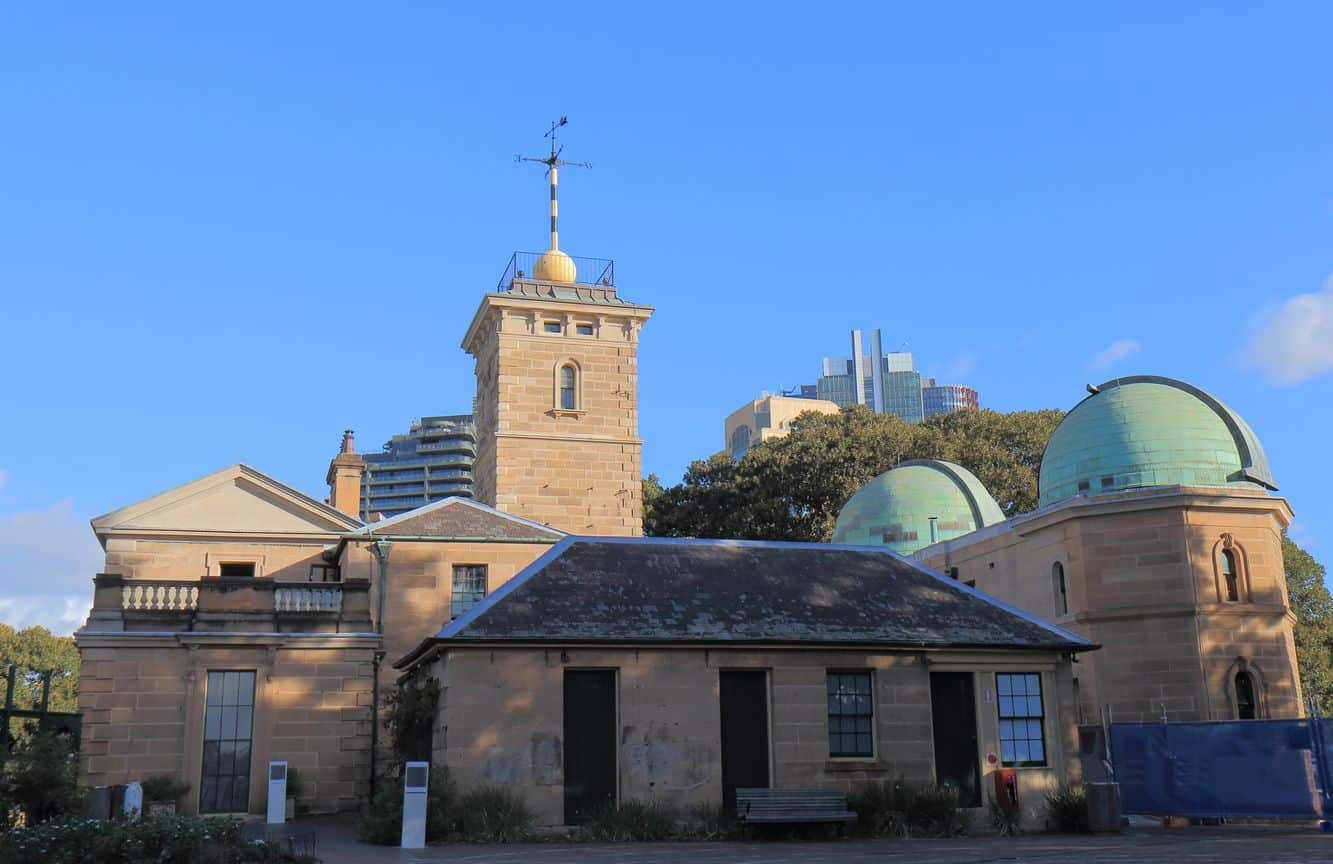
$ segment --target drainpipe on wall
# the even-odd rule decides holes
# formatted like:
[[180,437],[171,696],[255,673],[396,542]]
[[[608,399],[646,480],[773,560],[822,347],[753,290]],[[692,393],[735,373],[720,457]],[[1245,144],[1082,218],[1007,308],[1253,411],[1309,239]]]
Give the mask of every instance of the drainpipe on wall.
[[[384,650],[378,650],[374,653],[372,687],[372,718],[370,760],[370,794],[373,799],[377,775],[379,677],[382,662],[385,654]],[[382,634],[389,555],[392,545],[391,541],[381,539],[372,543],[370,548],[378,564],[379,582],[377,592],[377,610],[375,624],[376,632]]]

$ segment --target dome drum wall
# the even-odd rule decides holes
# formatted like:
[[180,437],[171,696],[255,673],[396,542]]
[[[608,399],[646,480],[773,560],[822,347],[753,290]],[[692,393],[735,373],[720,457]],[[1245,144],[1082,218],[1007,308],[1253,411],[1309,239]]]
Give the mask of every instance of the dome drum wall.
[[909,460],[878,476],[857,491],[838,514],[832,542],[843,544],[887,546],[899,554],[907,555],[936,541],[954,539],[1005,519],[999,507],[985,492],[979,481],[961,466],[939,460]]
[[1052,435],[1043,456],[1039,478],[1039,502],[1042,507],[1079,495],[1155,486],[1208,486],[1257,489],[1276,489],[1261,445],[1245,421],[1209,394],[1183,382],[1152,376],[1139,376],[1108,381],[1071,410]]

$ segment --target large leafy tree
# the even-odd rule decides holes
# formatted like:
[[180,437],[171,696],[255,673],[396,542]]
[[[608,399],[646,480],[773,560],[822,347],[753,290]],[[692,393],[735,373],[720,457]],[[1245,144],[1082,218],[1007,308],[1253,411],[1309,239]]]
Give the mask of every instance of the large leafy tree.
[[754,447],[737,461],[722,453],[691,464],[680,484],[664,489],[654,476],[644,482],[645,531],[654,535],[826,541],[831,538],[836,515],[848,498],[870,479],[908,458],[945,458],[974,471],[1008,515],[1033,509],[1037,501],[1036,472],[1045,443],[1063,415],[1057,411],[999,413],[987,410],[971,410],[930,418],[922,424],[908,424],[895,416],[874,414],[858,405],[833,415],[806,412],[793,421],[790,435]]
[[[77,710],[77,690],[79,666],[78,652],[71,637],[56,636],[44,627],[34,626],[19,630],[0,622],[0,669],[5,675],[11,663],[18,666],[14,700],[16,707],[33,708],[39,704],[41,691],[41,672],[49,671],[53,672],[48,704],[48,711],[72,712]],[[0,691],[0,700],[5,695]]]
[[1325,583],[1325,567],[1286,535],[1282,539],[1283,558],[1290,606],[1296,618],[1294,634],[1303,694],[1308,697],[1318,697],[1324,713],[1333,712],[1333,599]]

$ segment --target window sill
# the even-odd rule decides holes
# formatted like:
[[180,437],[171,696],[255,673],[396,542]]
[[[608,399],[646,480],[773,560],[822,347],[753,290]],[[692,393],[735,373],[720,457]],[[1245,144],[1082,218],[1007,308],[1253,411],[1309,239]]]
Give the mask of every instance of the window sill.
[[828,757],[823,770],[827,773],[876,771],[881,772],[887,772],[889,766],[872,757]]
[[549,416],[556,417],[573,417],[577,418],[586,415],[588,412],[584,409],[567,409],[553,408],[547,412]]

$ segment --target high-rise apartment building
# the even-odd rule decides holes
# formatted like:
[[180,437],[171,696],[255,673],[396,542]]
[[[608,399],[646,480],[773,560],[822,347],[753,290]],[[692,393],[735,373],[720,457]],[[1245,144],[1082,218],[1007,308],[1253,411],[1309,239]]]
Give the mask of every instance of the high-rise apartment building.
[[922,399],[925,417],[951,413],[969,408],[979,408],[979,395],[975,389],[960,385],[936,385],[933,378],[923,380]]
[[428,416],[413,421],[407,433],[393,436],[380,453],[363,455],[365,465],[361,499],[361,518],[367,521],[374,512],[388,518],[448,496],[472,497],[472,473],[476,447],[475,427],[471,415]]

